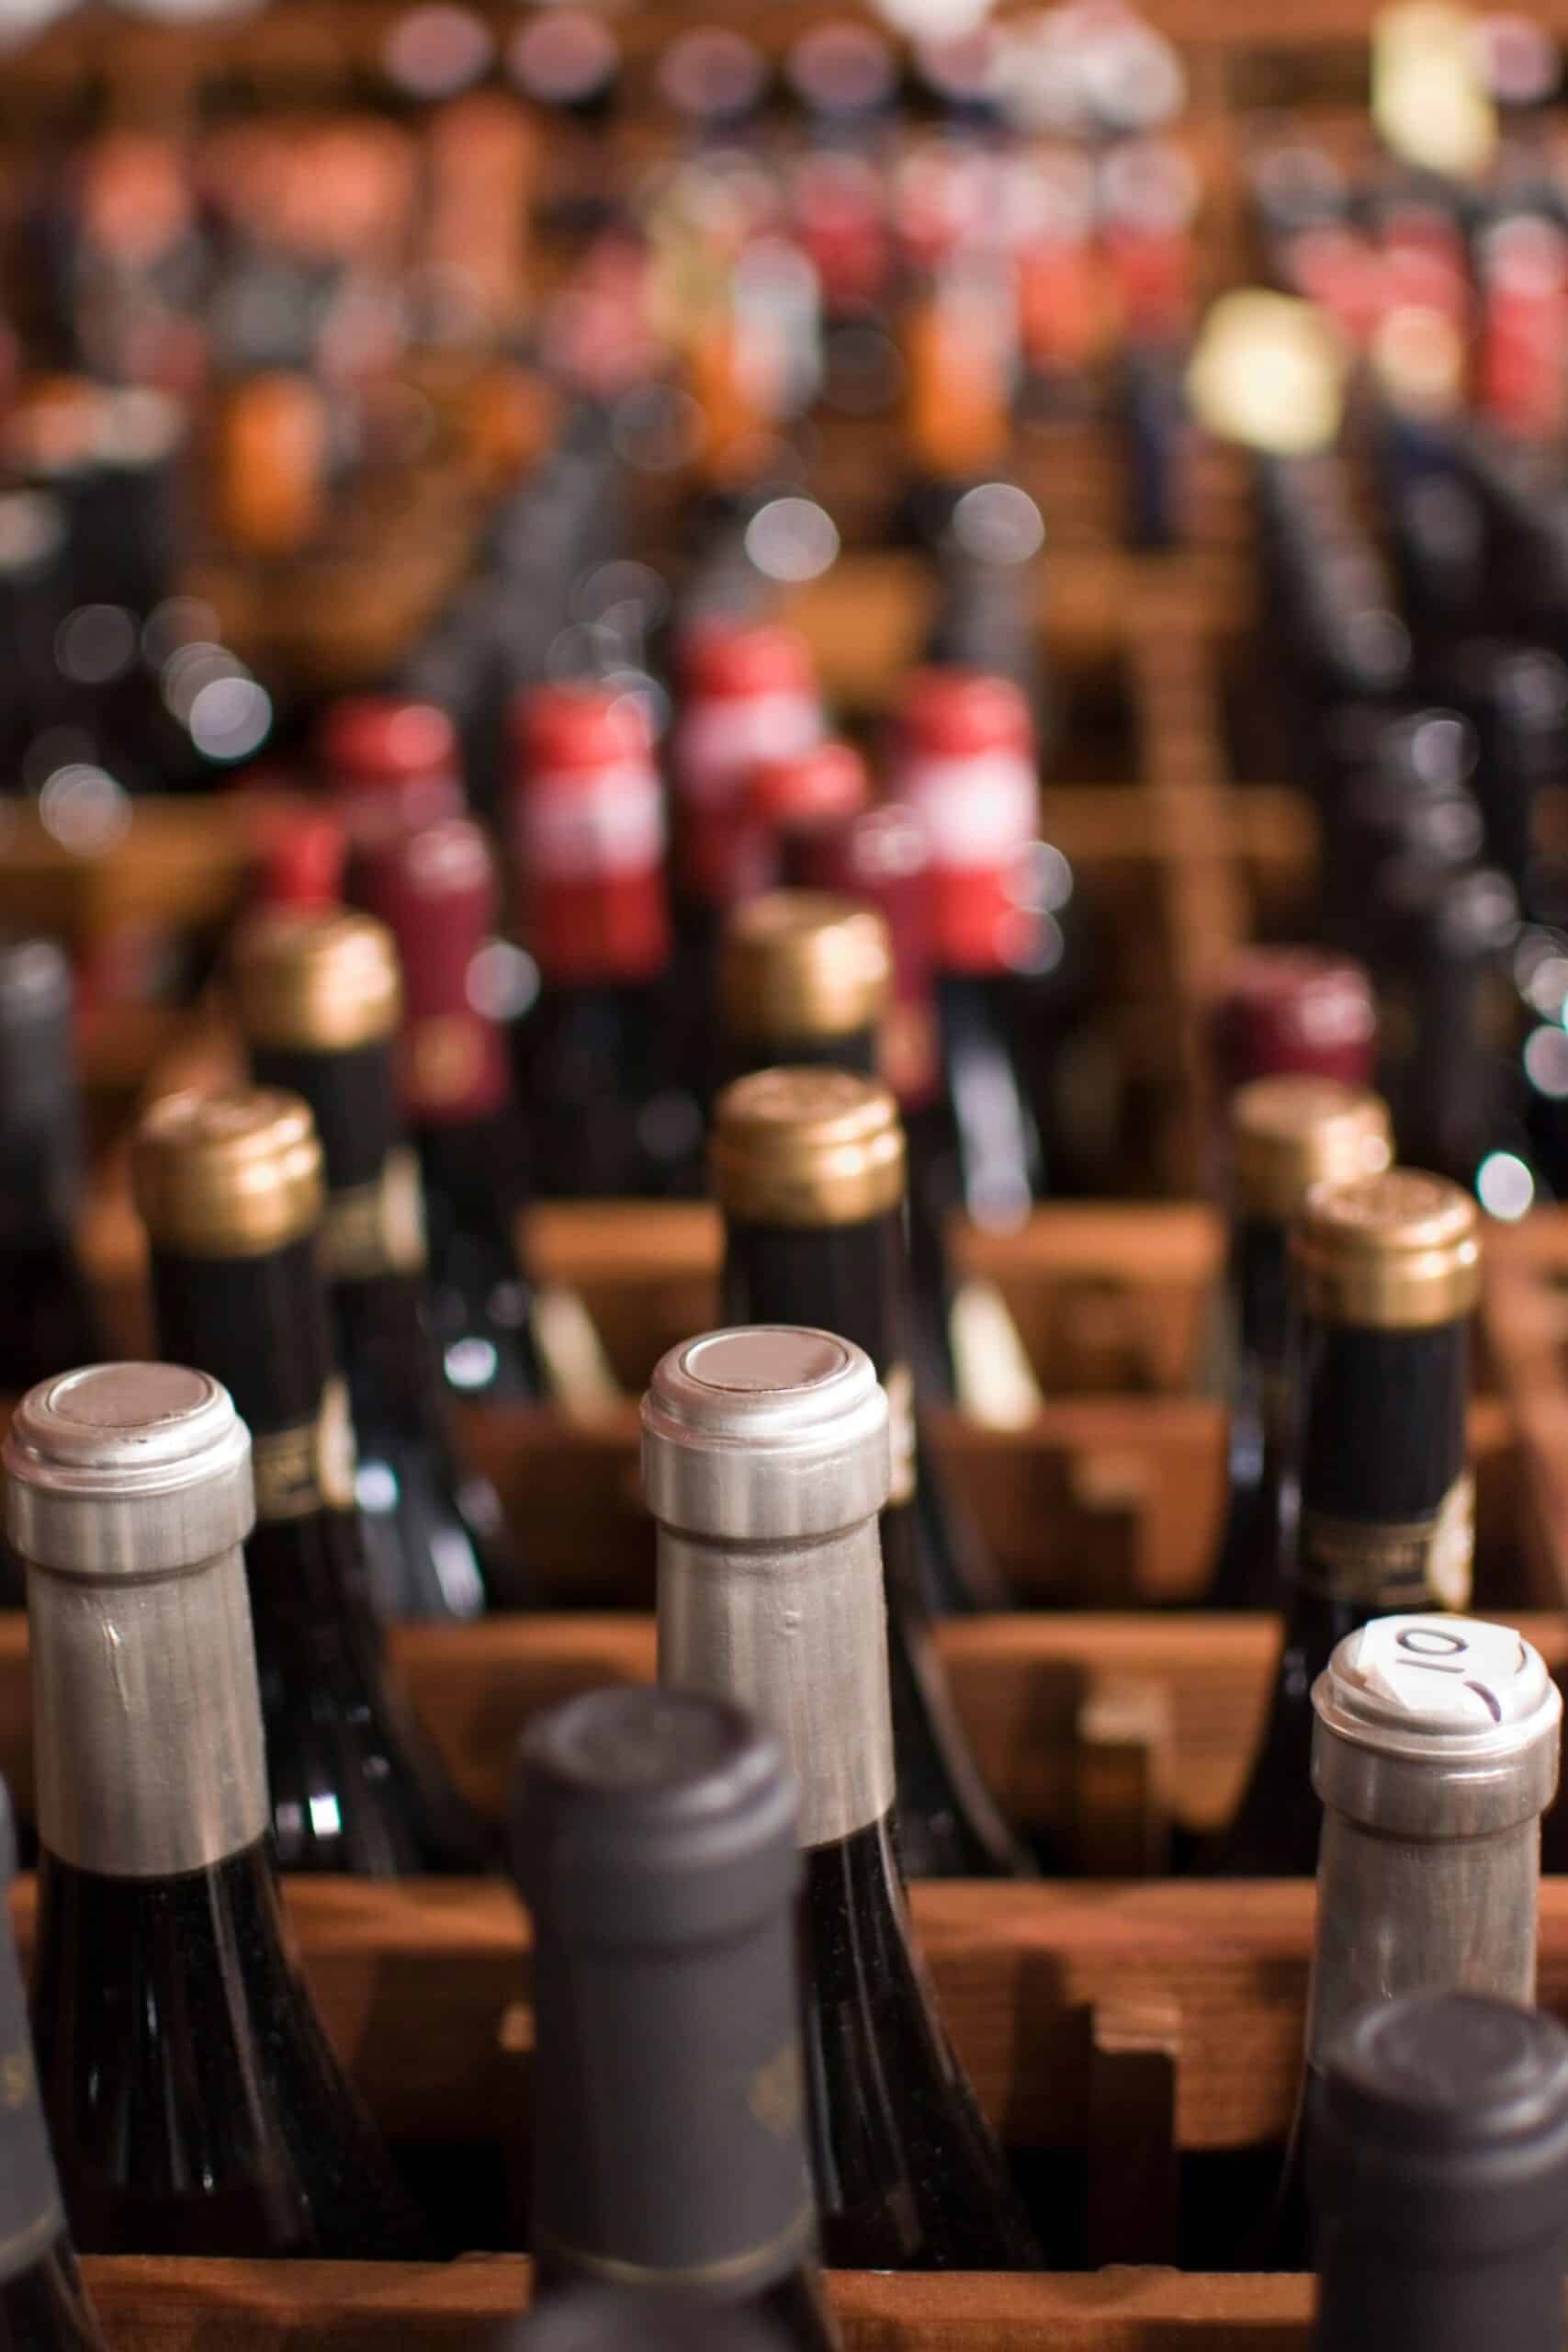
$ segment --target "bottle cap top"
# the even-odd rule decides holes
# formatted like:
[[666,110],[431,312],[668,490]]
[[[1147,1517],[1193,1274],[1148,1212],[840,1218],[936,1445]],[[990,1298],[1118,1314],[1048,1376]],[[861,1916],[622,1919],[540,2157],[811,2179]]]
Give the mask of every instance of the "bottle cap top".
[[1376,1037],[1376,1008],[1370,979],[1360,965],[1303,947],[1249,950],[1232,964],[1215,1008],[1213,1035],[1217,1061],[1224,1082],[1235,1087],[1254,1079],[1300,1072],[1364,1086],[1371,1076]]
[[1033,757],[1033,732],[1027,701],[1021,689],[1009,679],[981,672],[953,669],[931,669],[914,673],[907,682],[897,706],[896,726],[902,755],[964,757],[998,750]]
[[242,1026],[249,1042],[264,1046],[326,1053],[348,1050],[390,1036],[398,1027],[401,983],[391,933],[372,917],[344,910],[275,908],[254,914],[240,929],[232,953],[232,972]]
[[1562,1698],[1539,1653],[1514,1630],[1450,1614],[1380,1616],[1341,1641],[1314,1687],[1313,1781],[1325,1804],[1389,1833],[1431,1838],[1473,1835],[1533,1816],[1549,1803],[1556,1783]]
[[73,1574],[146,1577],[203,1564],[243,1543],[254,1522],[250,1437],[225,1388],[205,1374],[162,1363],[105,1364],[65,1373],[34,1387],[18,1405],[3,1449],[8,1534],[15,1548],[28,1562]]
[[1388,1169],[1393,1155],[1387,1105],[1375,1093],[1327,1078],[1293,1074],[1254,1080],[1237,1091],[1231,1103],[1237,1194],[1244,1215],[1283,1225],[1298,1213],[1310,1191],[1318,1183],[1340,1184]]
[[317,739],[318,762],[334,783],[363,790],[457,775],[459,759],[457,732],[447,715],[434,705],[392,696],[365,695],[344,698],[332,706],[321,721]]
[[722,1092],[715,1105],[708,1169],[714,1194],[727,1216],[748,1222],[795,1227],[818,1227],[857,1224],[897,1208],[904,1198],[906,1141],[894,1096],[886,1087],[845,1070],[805,1065],[760,1070],[736,1080]]
[[1392,2254],[1449,2266],[1558,2239],[1568,2183],[1568,2034],[1548,2015],[1480,1994],[1448,1991],[1408,1995],[1366,2007],[1351,2018],[1329,2047],[1323,2078],[1315,2086],[1308,2143],[1314,2205],[1322,2234],[1326,2290],[1341,2262],[1355,2266],[1359,2249],[1381,2267]]
[[638,697],[612,688],[586,683],[537,687],[519,696],[513,707],[509,729],[525,786],[529,776],[540,773],[595,772],[629,763],[643,764],[652,757],[652,738],[646,707]]
[[283,1091],[247,1090],[175,1092],[153,1103],[140,1121],[132,1145],[132,1188],[135,1204],[154,1246],[184,1256],[225,1258],[265,1254],[305,1237],[320,1221],[323,1198],[322,1157],[311,1114],[302,1100]]
[[718,967],[718,994],[724,1027],[732,1037],[769,1041],[836,1038],[874,1028],[886,1010],[892,984],[891,949],[886,923],[875,910],[825,893],[781,889],[749,900],[732,913],[727,925]]
[[891,1481],[887,1401],[863,1351],[833,1334],[801,1327],[745,1327],[702,1335],[670,1351],[657,1366],[642,1407],[642,1470],[645,1497],[654,1516],[667,1526],[712,1540],[785,1540],[840,1532],[877,1514],[887,1501]]
[[786,1901],[801,1877],[796,1838],[799,1796],[780,1743],[737,1706],[687,1690],[628,1687],[591,1691],[554,1708],[530,1724],[520,1745],[513,1801],[513,1842],[516,1876],[544,1934],[570,1944],[689,1944],[731,1931]]
[[681,640],[677,662],[682,693],[690,698],[730,699],[779,693],[814,693],[816,679],[809,646],[798,631],[783,624],[712,619],[694,627]]
[[754,770],[750,783],[751,810],[763,823],[774,827],[852,817],[867,807],[870,785],[864,760],[850,743],[829,739],[793,757],[765,761]]
[[1480,1294],[1481,1271],[1477,1210],[1473,1200],[1454,1182],[1420,1171],[1398,1167],[1338,1185],[1321,1185],[1308,1197],[1292,1236],[1292,1248],[1306,1307],[1321,1320],[1376,1329],[1416,1329],[1456,1320],[1474,1308]]

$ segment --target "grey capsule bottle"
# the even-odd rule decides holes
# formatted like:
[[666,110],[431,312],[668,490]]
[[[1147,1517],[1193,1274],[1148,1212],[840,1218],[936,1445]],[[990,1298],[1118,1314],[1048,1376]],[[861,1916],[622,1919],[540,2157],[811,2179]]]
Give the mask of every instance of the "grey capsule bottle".
[[1370,2001],[1407,1994],[1465,1991],[1529,2005],[1534,2001],[1541,1815],[1557,1789],[1562,1700],[1538,1652],[1514,1630],[1454,1615],[1376,1618],[1340,1643],[1314,1688],[1313,1782],[1325,1805],[1317,1884],[1317,1927],[1306,2026],[1303,2092],[1274,2247],[1277,2267],[1299,2267],[1308,2250],[1301,2172],[1313,2090],[1339,2031]]
[[39,1858],[33,2010],[40,2082],[73,2230],[84,2248],[102,2252],[387,2257],[427,2251],[424,2228],[327,2041],[286,1932],[272,1853],[257,1678],[242,1546],[254,1521],[250,1438],[226,1390],[208,1374],[174,1364],[126,1363],[69,1372],[29,1391],[3,1446],[8,1533],[27,1566]]
[[643,1407],[643,1487],[659,1526],[660,1674],[663,1683],[732,1700],[752,1710],[782,1738],[802,1788],[808,2116],[825,2245],[831,2264],[857,2268],[1039,2267],[1035,2237],[944,2031],[913,1942],[897,1842],[886,1620],[878,1523],[891,1484],[887,1400],[863,1350],[826,1330],[763,1325],[706,1334],[671,1351],[657,1368]]
[[1568,2250],[1568,2035],[1551,2018],[1488,1996],[1452,1993],[1381,2002],[1351,2018],[1330,2046],[1312,2111],[1311,2183],[1320,2278],[1314,2352],[1560,2352],[1564,2339],[1564,2271]]
[[535,1721],[521,1744],[512,1814],[514,1866],[535,1925],[534,2180],[529,2233],[542,2308],[565,2312],[583,2287],[632,2290],[696,2328],[728,2312],[773,2325],[793,2352],[837,2352],[818,2266],[817,2224],[805,2141],[794,1902],[802,1871],[795,1843],[796,1788],[779,1743],[738,1709],[694,1694],[615,1688],[582,1695]]

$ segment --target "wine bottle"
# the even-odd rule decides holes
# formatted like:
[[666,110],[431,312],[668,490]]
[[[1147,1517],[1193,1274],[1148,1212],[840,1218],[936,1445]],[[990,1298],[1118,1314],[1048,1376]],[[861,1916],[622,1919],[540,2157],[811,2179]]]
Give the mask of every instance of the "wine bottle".
[[1212,1170],[1208,1190],[1223,1194],[1230,1184],[1231,1158],[1228,1105],[1232,1093],[1255,1080],[1300,1074],[1365,1089],[1372,1082],[1376,1057],[1377,1005],[1370,976],[1359,963],[1310,946],[1248,947],[1229,960],[1220,976],[1208,1023],[1207,1042],[1214,1083],[1207,1157]]
[[540,974],[540,997],[518,1032],[522,1098],[529,1105],[532,1184],[543,1197],[631,1197],[662,1191],[698,1147],[702,1114],[695,1096],[660,1066],[661,990],[671,946],[665,878],[665,820],[647,708],[638,699],[612,685],[540,686],[519,699],[513,715],[514,877],[525,937]]
[[1287,1231],[1315,1183],[1341,1183],[1387,1168],[1393,1158],[1387,1108],[1376,1095],[1325,1078],[1291,1076],[1258,1080],[1237,1091],[1230,1105],[1235,1205],[1229,1265],[1231,1381],[1227,1511],[1205,1602],[1221,1609],[1272,1608],[1278,1604],[1275,1544],[1288,1443]]
[[1507,876],[1526,910],[1561,915],[1561,906],[1542,906],[1543,887],[1552,876],[1537,852],[1537,806],[1541,786],[1557,782],[1568,759],[1568,665],[1557,653],[1537,647],[1480,641],[1465,646],[1456,659],[1455,689],[1475,725],[1481,746],[1475,785],[1485,819],[1489,861]]
[[1316,1934],[1307,2018],[1303,2087],[1271,2232],[1272,2267],[1301,2267],[1308,2254],[1304,2185],[1314,2162],[1313,2117],[1327,2057],[1348,2020],[1372,1998],[1462,1989],[1529,2003],[1534,1998],[1541,1815],[1557,1788],[1562,1701],[1539,1654],[1514,1631],[1459,1617],[1396,1615],[1377,1620],[1340,1642],[1313,1690],[1312,1782],[1323,1801]]
[[887,925],[892,955],[892,993],[881,1024],[881,1070],[897,1096],[905,1129],[908,1159],[908,1236],[915,1310],[914,1349],[922,1395],[948,1398],[953,1394],[944,1227],[954,1182],[951,1107],[942,1082],[933,957],[933,876],[930,831],[912,809],[890,801],[821,828],[804,842],[796,878],[801,885],[844,896],[874,908]]
[[1568,2194],[1568,2037],[1551,2017],[1467,1990],[1407,1996],[1364,2008],[1335,2043],[1314,2113],[1313,2198],[1319,2279],[1314,2352],[1556,2352],[1563,2338],[1562,2219]]
[[1018,1072],[1008,1021],[1008,979],[1028,966],[1039,926],[1023,903],[1021,886],[1038,827],[1038,788],[1028,707],[1011,682],[973,672],[928,670],[907,681],[896,715],[890,786],[920,817],[931,842],[932,908],[949,1148],[931,1154],[920,1171],[931,1214],[940,1228],[949,1210],[961,1205],[978,1222],[995,1227],[1015,1224],[1026,1215],[1043,1181],[1040,1138]]
[[354,847],[359,849],[464,813],[464,789],[457,730],[444,710],[433,704],[401,696],[362,695],[341,698],[328,707],[318,727],[314,745],[316,765]]
[[852,744],[827,738],[811,750],[793,757],[765,761],[751,772],[748,808],[760,837],[760,887],[809,888],[816,848],[826,832],[861,814],[870,804],[870,783],[865,761]]
[[9,1536],[28,1565],[33,1729],[40,1857],[32,2008],[39,2082],[74,2237],[90,2252],[362,2258],[421,2256],[427,2234],[369,2120],[332,2052],[288,1941],[268,1840],[267,1777],[242,1548],[254,1519],[249,1439],[227,1393],[213,1377],[174,1364],[112,1364],[70,1373],[35,1387],[19,1408],[3,1448]]
[[374,1597],[381,1615],[468,1619],[518,1594],[506,1555],[499,1500],[487,1480],[459,1472],[446,1419],[444,1397],[423,1309],[425,1255],[418,1164],[400,1130],[390,1057],[401,996],[391,935],[370,917],[340,910],[298,913],[261,913],[240,930],[231,958],[235,994],[256,1083],[299,1095],[309,1105],[321,1147],[326,1193],[321,1242],[358,1453],[355,1485]]
[[[0,2113],[0,2337],[12,2352],[105,2352],[104,2339],[76,2263],[39,2098],[19,1962],[8,1914],[0,1906],[0,2075],[6,2088]],[[8,1793],[0,1782],[0,1894],[8,1889],[16,1871],[16,1841]]]
[[530,2234],[542,2304],[583,2281],[627,2286],[697,2319],[716,2306],[773,2322],[795,2352],[829,2352],[837,2343],[821,2281],[803,2112],[795,1905],[803,1873],[795,1839],[799,1796],[780,1743],[734,1706],[692,1693],[612,1688],[570,1700],[531,1724],[521,1744],[511,1812],[514,1870],[534,1919],[533,2191]]
[[744,860],[750,835],[748,795],[751,773],[761,763],[806,753],[823,734],[823,714],[808,647],[794,630],[771,622],[708,618],[689,627],[676,649],[677,714],[671,744],[671,780],[676,816],[682,931],[692,948],[712,954],[726,908],[746,893]]
[[1403,855],[1457,865],[1479,861],[1484,836],[1480,809],[1472,791],[1477,750],[1475,731],[1458,712],[1430,707],[1376,729],[1361,760],[1353,753],[1322,808],[1319,889],[1323,932],[1331,944],[1365,958],[1379,969],[1389,961],[1378,882],[1380,867]]
[[531,1334],[531,1295],[518,1259],[513,1225],[525,1190],[525,1143],[512,1091],[502,1015],[511,1009],[511,955],[491,939],[498,889],[491,850],[477,824],[457,818],[365,847],[354,886],[356,901],[387,924],[396,942],[403,985],[403,1023],[396,1057],[400,1092],[418,1152],[427,1219],[431,1303],[443,1372],[449,1386],[464,1398],[525,1401],[540,1394],[540,1375]]
[[1039,587],[1034,567],[1045,533],[1036,503],[1014,481],[993,480],[977,482],[957,499],[937,547],[938,594],[923,655],[929,665],[1008,679],[1024,695],[1037,738],[1048,735],[1050,713],[1039,622]]
[[503,2340],[507,2352],[790,2352],[794,2338],[766,2317],[747,2310],[697,2309],[682,2304],[671,2308],[660,2296],[628,2288],[580,2288],[548,2299]]
[[727,1061],[735,1077],[766,1068],[828,1065],[871,1080],[878,1071],[881,1025],[892,988],[891,949],[886,927],[878,912],[831,893],[784,889],[762,893],[731,910],[721,940],[716,989]]
[[1311,1195],[1291,1238],[1294,1335],[1286,1376],[1295,1392],[1276,1555],[1285,1611],[1283,1645],[1266,1731],[1235,1818],[1203,1857],[1207,1869],[1234,1876],[1310,1875],[1317,1860],[1318,1818],[1309,1782],[1313,1685],[1340,1639],[1373,1617],[1422,1606],[1462,1609],[1470,1599],[1473,1500],[1465,1455],[1469,1318],[1479,1291],[1478,1223],[1472,1201],[1445,1180],[1399,1167]]
[[[1520,1088],[1512,1052],[1508,959],[1518,934],[1518,904],[1505,876],[1494,868],[1456,866],[1430,857],[1406,855],[1385,863],[1375,877],[1391,968],[1382,986],[1382,1021],[1379,1084],[1389,1102],[1401,1154],[1473,1189],[1492,1213],[1517,1216],[1529,1204],[1533,1185]],[[1510,1177],[1525,1185],[1522,1201],[1509,1199]]]
[[275,1838],[282,1867],[379,1875],[481,1869],[486,1841],[385,1676],[370,1604],[363,1527],[355,1507],[354,1431],[333,1356],[318,1250],[323,1200],[321,1149],[308,1107],[295,1096],[261,1091],[168,1095],[148,1110],[133,1139],[134,1199],[152,1239],[152,1285],[161,1343],[172,1358],[193,1363],[230,1387],[252,1431],[256,1516],[246,1549]]
[[[733,1073],[809,1063],[904,1081],[922,1140],[941,1157],[941,1142],[931,1144],[932,1083],[919,1059],[932,1051],[930,1035],[918,1027],[919,1012],[931,1012],[929,1000],[897,1005],[898,958],[896,939],[877,909],[829,892],[786,890],[764,894],[732,911],[720,949],[716,989],[727,1065]],[[949,1394],[946,1272],[942,1235],[931,1223],[927,1195],[911,1180],[906,1186],[905,1227],[910,1278],[909,1357],[917,1398],[925,1404]],[[940,1502],[941,1480],[927,1474],[919,1486],[920,1510],[940,1509],[947,1531],[923,1548],[922,1566],[934,1573],[920,1582],[930,1606],[941,1611],[1007,1607],[1007,1589],[975,1533],[964,1531],[951,1498]],[[921,842],[918,823],[903,816],[892,824],[855,821],[856,858],[879,846]],[[893,913],[898,917],[897,886],[923,876],[894,877]],[[904,1138],[911,1167],[916,1158],[907,1115]]]
[[804,1794],[798,1836],[807,1856],[804,1923],[807,2108],[827,2258],[835,2266],[880,2268],[1033,2268],[1041,2258],[1028,2222],[943,2030],[911,1936],[897,1844],[885,1605],[877,1520],[891,1493],[887,1403],[866,1354],[852,1342],[823,1331],[777,1326],[716,1332],[683,1343],[660,1361],[643,1407],[643,1488],[659,1527],[660,1679],[748,1705],[782,1737]]
[[908,1263],[904,1232],[904,1149],[895,1102],[886,1089],[844,1070],[808,1067],[761,1071],[731,1084],[716,1104],[710,1151],[711,1187],[726,1221],[720,1311],[729,1322],[769,1324],[793,1319],[837,1331],[865,1349],[888,1396],[894,1480],[880,1534],[888,1603],[888,1654],[901,1855],[912,1876],[977,1876],[1021,1871],[1028,1867],[987,1793],[957,1721],[931,1640],[931,1611],[958,1603],[974,1607],[956,1544],[936,1498],[922,1498],[926,1476],[910,1369]]
[[73,1243],[84,1181],[81,1110],[73,1033],[73,984],[67,956],[53,941],[37,937],[0,940],[0,1270],[8,1304],[0,1350],[0,1387],[14,1394],[69,1364],[97,1354],[95,1316]]

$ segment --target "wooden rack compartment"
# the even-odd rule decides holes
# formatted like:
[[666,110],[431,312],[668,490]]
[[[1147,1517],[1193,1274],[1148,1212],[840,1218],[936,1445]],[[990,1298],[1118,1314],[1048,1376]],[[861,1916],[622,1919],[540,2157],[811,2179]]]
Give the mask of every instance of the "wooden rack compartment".
[[[514,2258],[491,2256],[444,2267],[88,2259],[86,2276],[117,2352],[291,2352],[306,2342],[344,2352],[500,2352],[505,2330],[527,2300],[527,2265]],[[1298,2278],[1247,2278],[1110,2268],[1093,2276],[835,2274],[829,2283],[848,2352],[1301,2352],[1306,2342],[1312,2284]]]

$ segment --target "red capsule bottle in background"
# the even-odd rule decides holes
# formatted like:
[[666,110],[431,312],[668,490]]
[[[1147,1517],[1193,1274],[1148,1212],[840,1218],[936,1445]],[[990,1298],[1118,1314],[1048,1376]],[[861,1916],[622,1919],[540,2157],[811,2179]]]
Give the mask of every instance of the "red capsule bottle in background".
[[791,757],[766,761],[751,772],[748,809],[759,837],[757,858],[764,875],[763,888],[811,888],[810,870],[821,839],[869,808],[870,784],[865,760],[852,745],[838,739],[825,739],[806,752]]
[[891,801],[821,827],[802,841],[794,883],[844,894],[874,907],[887,922],[893,955],[893,996],[882,1025],[882,1074],[897,1097],[908,1150],[908,1196],[917,1385],[928,1396],[951,1396],[953,1383],[947,1322],[949,1294],[937,1187],[931,1169],[951,1170],[951,1119],[943,1091],[935,975],[931,844],[927,828],[910,808]]
[[761,887],[750,798],[752,773],[764,763],[796,757],[816,746],[825,731],[821,699],[809,649],[798,631],[769,620],[713,617],[692,624],[675,646],[676,714],[670,742],[670,776],[674,811],[678,932],[674,994],[678,1068],[704,1103],[719,1080],[716,1022],[711,1017],[715,964],[726,910]]
[[466,804],[457,729],[445,711],[433,704],[389,695],[364,695],[342,698],[328,707],[316,734],[316,763],[349,840],[351,865],[389,836],[465,814]]
[[506,1023],[524,1010],[534,975],[519,952],[495,938],[499,895],[493,858],[483,832],[470,820],[452,819],[363,844],[355,862],[354,895],[394,933],[402,974],[404,1011],[397,1057],[400,1096],[419,1153],[428,1226],[432,1305],[446,1378],[458,1396],[499,1399],[534,1396],[539,1381],[530,1328],[530,1296],[517,1256],[515,1225],[526,1190],[525,1154],[512,1085]]
[[894,714],[889,779],[891,791],[918,816],[930,840],[931,937],[947,1112],[945,1144],[934,1149],[923,1171],[938,1228],[949,1209],[962,1207],[979,1223],[1006,1227],[1026,1216],[1043,1176],[1039,1133],[1017,1066],[1015,981],[1036,967],[1041,922],[1030,901],[1032,853],[1038,834],[1038,783],[1028,704],[1011,682],[977,672],[929,669],[909,676]]
[[672,941],[665,871],[666,820],[647,705],[613,686],[586,683],[537,687],[517,699],[512,719],[511,844],[523,935],[539,970],[540,998],[517,1035],[535,1191],[547,1197],[616,1197],[662,1192],[689,1163],[701,1137],[701,1111],[695,1095],[665,1063],[665,994]]

